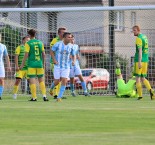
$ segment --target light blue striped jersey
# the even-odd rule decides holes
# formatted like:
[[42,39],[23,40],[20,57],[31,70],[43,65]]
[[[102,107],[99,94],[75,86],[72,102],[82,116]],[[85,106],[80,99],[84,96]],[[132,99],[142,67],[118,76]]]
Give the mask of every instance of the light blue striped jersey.
[[74,55],[73,56],[75,55],[75,51],[73,49],[73,45],[70,43],[66,45],[65,45],[63,41],[60,41],[56,43],[51,49],[51,50],[55,52],[55,58],[58,63],[58,64],[54,66],[58,68],[63,68],[67,69],[70,68],[70,55]]
[[0,44],[0,67],[4,66],[4,58],[3,57],[8,55],[8,53],[5,45],[1,43]]
[[[73,50],[75,51],[75,55],[79,55],[79,46],[77,44],[73,44]],[[76,57],[75,67],[78,66],[79,66],[79,61]],[[70,59],[70,62],[72,68],[72,59]]]

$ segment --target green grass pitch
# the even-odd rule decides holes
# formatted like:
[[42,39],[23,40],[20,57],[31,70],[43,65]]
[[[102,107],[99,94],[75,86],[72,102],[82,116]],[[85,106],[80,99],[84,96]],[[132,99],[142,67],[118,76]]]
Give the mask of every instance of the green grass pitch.
[[81,96],[77,97],[70,97],[62,102],[56,102],[51,97],[49,102],[43,102],[41,97],[39,97],[37,102],[28,102],[29,97],[25,96],[18,96],[18,100],[14,100],[9,96],[4,95],[3,100],[0,101],[0,145],[155,145],[155,101],[151,101],[149,97],[145,97],[143,100],[139,101],[133,98],[116,98],[113,96],[97,96],[85,97]]

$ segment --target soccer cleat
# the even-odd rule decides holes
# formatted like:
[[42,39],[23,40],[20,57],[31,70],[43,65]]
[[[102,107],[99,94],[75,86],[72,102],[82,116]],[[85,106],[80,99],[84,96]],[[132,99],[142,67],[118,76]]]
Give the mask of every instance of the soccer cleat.
[[138,100],[142,100],[144,98],[142,97],[138,97],[137,101]]
[[116,68],[120,68],[120,66],[119,59],[116,59]]
[[34,99],[32,98],[28,101],[37,101],[37,99]]
[[57,98],[56,102],[62,102],[61,98]]
[[52,98],[57,99],[58,96],[56,95]]
[[155,100],[155,95],[152,89],[150,89],[150,94],[151,100]]
[[87,92],[84,92],[85,97],[86,96],[90,96],[91,95]]
[[49,101],[47,97],[43,97],[44,102],[45,101]]
[[13,97],[13,99],[17,99],[17,94],[14,94]]
[[51,90],[49,92],[52,97],[53,95],[53,89],[49,89]]
[[72,91],[71,94],[73,97],[76,97],[76,95],[74,91]]

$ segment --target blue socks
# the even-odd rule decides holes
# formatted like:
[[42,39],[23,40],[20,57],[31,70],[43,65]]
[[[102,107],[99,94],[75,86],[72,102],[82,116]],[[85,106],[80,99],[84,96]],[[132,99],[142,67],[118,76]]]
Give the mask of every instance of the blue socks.
[[72,93],[74,90],[74,84],[71,84],[70,82],[70,87]]
[[59,94],[57,98],[62,98],[63,95],[65,91],[66,87],[67,86],[61,86],[60,89]]
[[81,82],[82,87],[85,93],[86,92],[87,92],[86,84],[83,80],[83,82]]
[[1,98],[3,93],[4,87],[2,86],[0,86],[0,96]]

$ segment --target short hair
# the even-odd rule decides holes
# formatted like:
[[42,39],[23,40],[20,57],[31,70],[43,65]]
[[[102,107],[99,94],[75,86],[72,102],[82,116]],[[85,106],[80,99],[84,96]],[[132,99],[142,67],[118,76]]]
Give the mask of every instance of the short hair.
[[28,35],[32,36],[30,37],[35,37],[36,33],[36,30],[32,29],[31,29],[28,31]]
[[22,42],[23,41],[27,38],[28,38],[30,37],[26,36],[22,38]]
[[71,37],[74,38],[74,36],[75,35],[71,34]]
[[58,30],[58,35],[62,30],[66,30],[66,28],[65,27],[60,27]]
[[140,27],[137,25],[136,25],[131,28],[133,29],[138,29],[136,30],[140,31]]
[[68,35],[72,35],[71,34],[70,32],[66,32],[63,34],[63,38],[64,38]]

